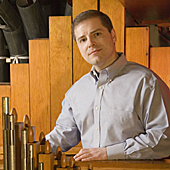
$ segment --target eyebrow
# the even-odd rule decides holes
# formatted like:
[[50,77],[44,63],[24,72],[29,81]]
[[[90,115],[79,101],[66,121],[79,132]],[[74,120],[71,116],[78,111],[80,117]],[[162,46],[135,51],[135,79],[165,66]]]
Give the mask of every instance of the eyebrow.
[[101,31],[103,29],[97,29],[89,33],[92,34],[98,31]]
[[[96,29],[93,31],[89,33],[92,34],[98,31],[101,31],[103,29]],[[86,36],[84,35],[80,36],[77,40],[79,40],[83,38],[84,37]]]

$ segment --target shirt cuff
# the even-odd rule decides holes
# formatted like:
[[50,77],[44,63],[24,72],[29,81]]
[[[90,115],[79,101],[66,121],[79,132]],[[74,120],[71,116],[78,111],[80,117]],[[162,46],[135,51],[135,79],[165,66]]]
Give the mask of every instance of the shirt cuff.
[[126,157],[124,151],[124,143],[118,143],[120,144],[116,144],[111,146],[107,146],[107,155],[109,160],[116,159],[126,159]]

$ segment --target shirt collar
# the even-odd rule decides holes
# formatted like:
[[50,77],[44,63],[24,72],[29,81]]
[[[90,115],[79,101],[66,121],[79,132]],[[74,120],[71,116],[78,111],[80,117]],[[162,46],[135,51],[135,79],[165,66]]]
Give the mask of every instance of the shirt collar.
[[[102,70],[101,69],[100,75],[102,72],[106,72],[107,74],[106,73],[107,77],[107,81],[112,81],[119,73],[127,63],[127,61],[125,55],[122,53],[117,53],[119,56],[114,63],[110,65],[106,68]],[[98,81],[100,77],[96,71],[93,65],[90,73],[93,78],[97,81]]]

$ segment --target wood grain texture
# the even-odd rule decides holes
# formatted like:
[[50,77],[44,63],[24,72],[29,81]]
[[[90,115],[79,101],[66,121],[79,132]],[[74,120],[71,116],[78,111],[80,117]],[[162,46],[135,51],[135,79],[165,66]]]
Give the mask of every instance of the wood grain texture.
[[147,27],[132,27],[130,28],[126,28],[126,56],[127,60],[131,61],[136,62],[143,65],[147,67],[149,66],[149,28]]
[[38,156],[38,163],[43,162],[44,164],[44,170],[54,170],[54,153],[50,153],[46,154],[40,153]]
[[11,96],[10,89],[11,91],[10,85],[0,85],[0,153],[1,155],[3,152],[3,148],[2,150],[1,146],[3,146],[3,136],[2,129],[3,131],[2,126],[2,97],[9,97],[9,109],[11,104],[10,102],[11,98]]
[[111,20],[117,36],[116,49],[119,52],[124,52],[124,42],[125,26],[125,9],[123,5],[118,1],[120,0],[100,0],[100,11],[105,13],[109,16]]
[[69,16],[62,16],[60,17],[50,17],[49,24],[50,49],[50,75],[51,81],[50,79],[51,91],[51,130],[52,130],[56,123],[56,121],[58,117],[61,112],[61,105],[62,101],[64,98],[65,94],[72,84],[72,46],[71,25],[71,17]]
[[87,0],[83,0],[83,1],[78,0],[74,0],[73,3],[73,19],[80,13],[87,10],[92,9],[97,10],[98,6],[98,0],[89,0],[91,1]]
[[168,86],[170,89],[170,47],[151,47],[150,50],[150,68],[161,77],[161,78]]
[[10,65],[11,83],[11,108],[15,108],[17,112],[18,118],[18,122],[22,122],[24,117],[24,115],[26,115],[30,116],[30,106],[29,99],[30,95],[29,86],[29,64],[12,64]]
[[80,166],[81,168],[81,170],[87,170],[89,166],[90,163],[93,168],[93,170],[168,170],[170,168],[170,164],[162,160],[163,161],[141,160],[126,160],[128,161],[122,160],[113,161],[115,160],[112,161],[92,161],[88,162],[78,161],[75,163],[75,166]]
[[29,43],[29,51],[30,57],[29,55],[30,69],[30,105],[31,121],[31,125],[36,126],[36,140],[38,140],[41,132],[44,132],[45,134],[50,131],[50,76],[49,69],[49,40],[47,39],[36,39],[34,40],[30,40]]
[[141,24],[143,20],[144,21],[155,21],[151,23],[153,24],[157,24],[160,21],[167,23],[169,22],[170,17],[169,12],[170,8],[170,1],[168,0],[162,0],[164,1],[156,0],[152,1],[144,0],[136,1],[138,0],[119,0],[125,7],[130,14],[136,19],[139,24]]
[[[91,65],[86,62],[81,55],[77,46],[76,42],[74,40],[73,43],[73,82],[75,82],[79,79],[85,74],[89,72],[91,68]],[[93,9],[97,10],[98,6],[98,1],[96,0],[90,0],[92,1],[86,0],[81,1],[79,0],[74,0],[73,3],[73,19],[80,13],[86,10]]]

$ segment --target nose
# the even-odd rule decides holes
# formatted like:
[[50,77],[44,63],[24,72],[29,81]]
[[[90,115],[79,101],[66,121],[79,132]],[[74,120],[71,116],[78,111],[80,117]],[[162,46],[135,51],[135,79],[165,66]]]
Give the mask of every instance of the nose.
[[96,46],[96,41],[91,37],[89,37],[88,40],[88,47],[90,48],[94,46],[95,44]]

